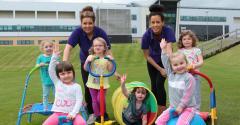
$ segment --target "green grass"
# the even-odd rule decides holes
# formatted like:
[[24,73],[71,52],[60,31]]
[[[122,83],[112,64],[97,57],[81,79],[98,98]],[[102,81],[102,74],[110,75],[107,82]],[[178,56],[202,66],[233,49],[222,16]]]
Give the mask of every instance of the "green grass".
[[[0,107],[1,125],[11,125],[16,124],[17,117],[22,96],[26,74],[35,65],[35,61],[40,52],[38,47],[34,46],[29,47],[11,46],[0,46],[0,100],[1,102]],[[240,124],[240,117],[238,113],[240,110],[239,104],[240,104],[239,87],[240,61],[239,57],[240,53],[240,46],[239,45],[224,52],[206,60],[204,65],[201,69],[202,72],[206,74],[211,78],[216,89],[217,106],[218,114],[218,125],[235,125]],[[149,84],[149,79],[146,68],[146,63],[144,60],[142,52],[139,44],[115,44],[111,47],[118,65],[117,69],[119,73],[128,73],[128,82],[135,81],[140,81]],[[27,93],[26,104],[30,103],[41,102],[41,92],[42,90],[38,72],[35,72],[31,78]],[[202,80],[202,111],[209,111],[209,88],[207,85],[206,81]],[[71,60],[75,68],[78,83],[82,85],[79,64],[78,53],[79,49],[77,47],[72,51]],[[107,98],[107,105],[109,114],[112,119],[114,118],[112,113],[111,98],[112,94],[117,87],[119,87],[119,83],[113,78],[111,78],[111,87],[108,91]],[[22,125],[40,125],[46,118],[46,116],[37,115],[33,115],[31,124],[27,123],[26,115],[22,120]]]

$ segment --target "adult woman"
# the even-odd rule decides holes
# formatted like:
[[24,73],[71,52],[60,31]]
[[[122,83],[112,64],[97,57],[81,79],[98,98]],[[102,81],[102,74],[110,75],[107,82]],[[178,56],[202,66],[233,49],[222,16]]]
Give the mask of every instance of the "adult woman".
[[[108,38],[106,33],[100,28],[96,26],[95,25],[95,15],[91,6],[87,6],[80,12],[80,16],[81,26],[76,29],[72,33],[68,40],[68,42],[66,45],[64,50],[63,61],[68,61],[69,59],[71,49],[77,45],[78,44],[80,48],[80,53],[81,69],[82,79],[84,84],[85,90],[85,98],[87,105],[88,112],[91,114],[93,113],[92,106],[92,102],[90,93],[88,87],[86,87],[86,83],[88,78],[88,75],[89,73],[85,71],[83,67],[87,57],[89,54],[89,50],[92,45],[92,42],[94,38],[100,37],[104,39],[107,43],[108,49],[110,50],[111,46]],[[91,117],[95,115],[91,115],[89,119],[90,120],[87,120],[91,122],[95,120]],[[112,51],[108,51],[109,54],[111,54],[111,52]]]
[[163,11],[163,7],[159,5],[151,5],[149,9],[150,13],[149,17],[150,21],[150,27],[144,34],[142,40],[141,47],[143,51],[145,59],[146,59],[148,72],[151,80],[151,89],[155,96],[157,100],[158,106],[158,115],[162,113],[162,111],[166,109],[166,92],[164,86],[165,79],[166,75],[166,73],[163,67],[161,59],[161,49],[159,45],[160,42],[163,37],[168,42],[167,46],[167,51],[170,55],[172,52],[172,48],[171,43],[176,41],[176,39],[172,30],[168,27],[164,25],[164,17],[162,11]]

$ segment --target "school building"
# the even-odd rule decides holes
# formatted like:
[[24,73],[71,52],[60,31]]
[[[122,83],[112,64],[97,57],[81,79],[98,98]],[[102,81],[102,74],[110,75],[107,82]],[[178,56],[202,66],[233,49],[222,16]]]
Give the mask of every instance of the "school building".
[[[132,3],[126,5],[122,4],[90,3],[86,4],[80,3],[67,3],[45,2],[12,2],[0,1],[0,45],[38,45],[42,40],[47,39],[53,40],[62,44],[66,43],[68,38],[73,30],[80,25],[80,16],[79,14],[83,7],[89,5],[93,6],[96,16],[96,25],[104,29],[107,33],[109,38],[112,43],[122,43],[131,42],[136,40],[140,40],[143,34],[149,26],[149,20],[148,15],[149,13],[148,6],[142,6]],[[166,7],[165,16],[165,24],[174,30],[177,38],[180,32],[187,29],[193,30],[201,41],[208,40],[226,33],[231,32],[239,28],[240,28],[240,9],[236,8],[210,8],[192,7],[185,5],[181,5],[181,0],[157,0],[152,4],[162,4]]]

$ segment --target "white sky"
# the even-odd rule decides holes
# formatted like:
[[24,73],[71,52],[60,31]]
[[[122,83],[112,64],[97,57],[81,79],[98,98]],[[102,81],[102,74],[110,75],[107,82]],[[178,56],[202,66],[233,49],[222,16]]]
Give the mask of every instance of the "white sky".
[[[212,7],[229,8],[240,8],[240,0],[181,0],[181,6],[201,7]],[[143,6],[147,6],[156,1],[157,0],[0,0],[1,1],[21,1],[38,2],[67,2],[72,3],[76,2],[81,3],[110,3],[123,4],[127,4],[133,2]]]

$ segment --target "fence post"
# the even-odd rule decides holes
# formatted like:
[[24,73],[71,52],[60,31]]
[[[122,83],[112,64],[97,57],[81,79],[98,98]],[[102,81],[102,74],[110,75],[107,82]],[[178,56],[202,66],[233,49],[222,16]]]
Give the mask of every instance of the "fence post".
[[221,39],[220,46],[221,46],[220,50],[222,53],[223,48],[222,41],[223,43],[223,39]]

